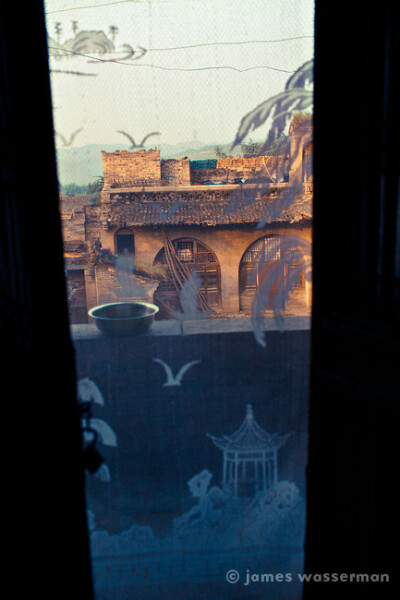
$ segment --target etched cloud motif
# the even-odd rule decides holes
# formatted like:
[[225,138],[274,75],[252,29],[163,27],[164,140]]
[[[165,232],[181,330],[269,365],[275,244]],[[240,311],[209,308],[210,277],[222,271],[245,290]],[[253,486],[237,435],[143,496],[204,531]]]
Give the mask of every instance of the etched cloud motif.
[[58,60],[68,55],[68,54],[65,50],[65,49],[64,45],[58,42],[49,36],[48,35],[47,40],[49,56]]
[[104,55],[112,52],[115,48],[113,43],[106,35],[103,31],[81,31],[73,38],[65,41],[63,46],[67,50],[76,53],[87,54],[94,53]]
[[[62,31],[60,23],[56,24],[55,31],[57,40],[49,36],[47,39],[49,56],[57,60],[82,56],[90,59],[86,62],[92,63],[117,62],[129,60],[137,60],[146,54],[146,49],[138,45],[136,50],[129,44],[124,43],[117,47],[114,43],[116,34],[118,30],[115,26],[110,26],[111,40],[103,30],[83,30],[78,32],[77,22],[73,28],[74,37],[68,39],[63,42],[60,40]],[[75,73],[76,74],[85,75],[85,73]],[[86,73],[88,75],[96,75],[90,74]]]

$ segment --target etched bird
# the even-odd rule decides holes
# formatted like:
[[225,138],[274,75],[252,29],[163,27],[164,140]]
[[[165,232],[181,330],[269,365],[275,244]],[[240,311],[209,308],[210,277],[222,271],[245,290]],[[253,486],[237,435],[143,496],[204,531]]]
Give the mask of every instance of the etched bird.
[[59,137],[63,143],[63,147],[64,146],[68,147],[71,146],[74,139],[79,132],[83,130],[83,128],[79,128],[81,129],[76,130],[70,137],[69,141],[61,134],[56,131],[55,134],[55,135]]
[[150,136],[159,135],[161,134],[158,132],[152,132],[146,135],[139,144],[136,144],[133,138],[127,133],[123,131],[119,130],[116,131],[126,136],[130,141],[131,145],[130,149],[143,147],[145,142]]
[[181,386],[181,382],[184,375],[192,366],[201,362],[201,360],[197,360],[191,361],[182,366],[178,373],[174,377],[172,370],[169,365],[162,360],[154,357],[153,361],[157,362],[163,366],[165,370],[167,377],[167,381],[162,385],[165,387],[177,386]]

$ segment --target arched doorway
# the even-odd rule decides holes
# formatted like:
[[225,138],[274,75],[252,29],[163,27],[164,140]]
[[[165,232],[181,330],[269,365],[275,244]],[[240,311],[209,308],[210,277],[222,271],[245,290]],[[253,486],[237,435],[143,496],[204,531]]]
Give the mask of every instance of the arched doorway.
[[115,234],[114,242],[115,248],[115,252],[118,256],[127,254],[133,256],[135,251],[134,240],[134,235],[131,229],[127,228],[117,230]]
[[[171,242],[173,247],[175,257],[190,274],[196,273],[199,284],[199,291],[207,306],[211,309],[219,307],[221,299],[220,268],[218,260],[214,252],[204,244],[193,238],[179,238]],[[164,246],[156,256],[153,264],[163,266],[165,278],[160,284],[154,295],[154,302],[160,306],[160,318],[168,318],[171,311],[181,312],[181,304],[179,298],[179,290],[174,279],[174,275],[168,262],[166,250]]]
[[[307,314],[309,310],[305,274],[305,261],[303,257],[303,244],[307,243],[298,236],[289,234],[283,236],[275,234],[262,237],[251,244],[242,256],[239,268],[239,301],[240,311],[251,312],[254,296],[261,282],[265,293],[263,305],[266,310],[273,310],[275,295],[279,292],[281,300],[280,309],[288,309],[297,314]],[[268,286],[264,285],[266,276],[270,278]],[[290,291],[290,299],[285,302]]]

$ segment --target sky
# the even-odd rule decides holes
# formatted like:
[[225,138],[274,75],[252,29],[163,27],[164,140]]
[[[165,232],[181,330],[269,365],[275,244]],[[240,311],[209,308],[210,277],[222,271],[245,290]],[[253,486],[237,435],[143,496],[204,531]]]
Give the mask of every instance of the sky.
[[[268,98],[282,91],[292,72],[313,57],[314,0],[84,0],[45,0],[46,18],[49,46],[52,93],[57,144],[76,146],[91,144],[129,143],[128,138],[118,131],[127,132],[138,145],[147,134],[154,132],[160,133],[147,139],[149,144],[174,144],[195,140],[211,144],[232,142],[242,117]],[[59,44],[69,50],[60,57],[55,56]],[[261,127],[252,139],[263,138]]]

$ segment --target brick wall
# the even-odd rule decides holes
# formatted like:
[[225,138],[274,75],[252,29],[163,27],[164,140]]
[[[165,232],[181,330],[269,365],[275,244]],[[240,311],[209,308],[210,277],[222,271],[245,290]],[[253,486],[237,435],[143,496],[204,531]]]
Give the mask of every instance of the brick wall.
[[127,186],[153,184],[159,184],[162,182],[168,185],[190,185],[190,172],[189,159],[184,158],[160,160],[160,151],[156,149],[144,150],[138,152],[118,151],[112,153],[102,152],[103,160],[103,171],[105,187],[109,187],[116,183]]
[[227,168],[217,168],[215,169],[200,169],[191,171],[191,183],[198,183],[200,184],[207,181],[226,181],[227,177]]
[[73,266],[84,265],[87,259],[88,246],[86,241],[85,224],[85,216],[84,201],[81,197],[77,197],[75,202],[75,198],[60,198],[60,209],[63,237],[64,256],[67,269]]
[[234,158],[218,159],[216,169],[202,169],[192,170],[191,175],[192,183],[201,183],[205,181],[227,181],[232,182],[234,178],[239,177],[250,178],[268,169],[270,175],[278,180],[283,177],[283,168],[285,156],[259,156],[261,157],[241,158]]
[[161,177],[163,181],[167,183],[167,185],[190,185],[191,181],[190,168],[189,163],[189,159],[185,158],[180,158],[178,159],[170,159],[161,161]]
[[67,216],[62,215],[62,223],[64,242],[83,242],[85,239],[85,215],[83,211],[72,213]]
[[85,221],[84,202],[82,198],[86,199],[86,196],[80,197],[66,198],[60,197],[60,212],[62,224],[63,236],[64,243],[67,242],[71,242],[76,243],[85,241]]
[[86,216],[85,229],[87,242],[88,241],[90,245],[96,238],[101,236],[102,223],[99,217],[100,213],[100,209],[97,207],[87,206],[85,210]]
[[218,159],[216,169],[202,169],[190,170],[190,162],[188,158],[160,160],[160,151],[157,149],[147,150],[142,150],[137,152],[117,151],[112,153],[102,152],[104,183],[105,189],[112,187],[131,187],[135,185],[152,185],[164,183],[166,185],[189,185],[193,183],[201,183],[207,180],[212,181],[232,181],[236,177],[250,178],[258,173],[267,171],[274,178],[280,180],[283,176],[285,156],[264,156],[245,158],[234,158]]
[[115,182],[132,182],[137,181],[153,183],[158,183],[161,179],[160,152],[157,148],[149,150],[142,150],[137,152],[117,151],[112,153],[102,152],[103,164],[104,187],[109,187]]
[[279,178],[285,156],[257,156],[259,157],[239,158],[218,159],[217,165],[217,169],[229,169],[230,177],[249,177],[267,168],[272,176]]

